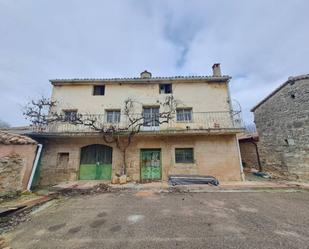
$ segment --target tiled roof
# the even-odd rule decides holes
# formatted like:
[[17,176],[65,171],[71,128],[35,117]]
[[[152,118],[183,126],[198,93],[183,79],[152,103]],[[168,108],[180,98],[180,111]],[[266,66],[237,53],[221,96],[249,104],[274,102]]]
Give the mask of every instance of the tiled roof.
[[211,76],[178,76],[160,77],[142,78],[138,77],[128,78],[84,78],[62,79],[53,79],[49,81],[52,83],[66,83],[91,82],[115,82],[134,83],[155,82],[160,81],[164,81],[181,80],[186,81],[195,80],[199,80],[220,81],[226,81],[231,79],[231,77],[226,75],[224,76],[217,77]]
[[296,82],[300,80],[307,79],[309,79],[309,74],[303,74],[305,75],[301,75],[293,77],[292,76],[288,78],[288,80],[282,84],[273,91],[261,101],[251,109],[251,112],[253,112],[261,105],[265,102],[271,97],[279,91],[288,84],[292,82]]
[[259,137],[257,133],[252,133],[248,134],[243,134],[239,136],[238,135],[238,140],[243,141],[247,140],[251,140],[258,141],[259,139]]
[[36,144],[38,143],[34,140],[26,136],[21,135],[17,134],[10,133],[2,131],[0,131],[0,144],[11,145],[9,144],[16,145],[32,144]]

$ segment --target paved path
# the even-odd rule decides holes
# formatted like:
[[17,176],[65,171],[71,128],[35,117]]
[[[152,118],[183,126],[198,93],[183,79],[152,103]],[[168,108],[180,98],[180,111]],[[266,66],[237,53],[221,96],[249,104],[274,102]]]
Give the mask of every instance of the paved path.
[[78,248],[87,248],[91,249],[104,248],[209,248],[215,249],[220,248],[282,248],[292,249],[309,248],[309,192],[283,193],[182,193],[119,192],[77,197],[66,200],[61,200],[55,205],[35,214],[31,221],[22,224],[8,237],[12,240],[11,245],[13,249]]

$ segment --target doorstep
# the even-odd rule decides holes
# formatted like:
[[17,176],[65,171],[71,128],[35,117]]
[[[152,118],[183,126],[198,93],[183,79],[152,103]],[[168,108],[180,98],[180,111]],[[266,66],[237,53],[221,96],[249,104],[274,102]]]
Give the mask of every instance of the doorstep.
[[100,184],[105,184],[109,185],[111,182],[111,181],[93,180],[80,180],[76,181],[73,181],[60,183],[56,185],[54,185],[49,189],[57,191],[59,190],[68,189],[85,190],[90,189]]
[[172,192],[177,190],[187,192],[215,192],[238,191],[243,192],[271,190],[289,190],[293,191],[298,190],[309,190],[309,186],[303,184],[292,182],[286,182],[282,183],[269,181],[241,181],[221,182],[219,186],[214,186],[205,184],[179,185],[173,186],[169,185],[167,181],[154,182],[146,183],[137,183],[115,184],[111,184],[110,181],[100,181],[96,180],[90,181],[82,180],[84,181],[77,181],[62,183],[54,186],[50,189],[57,191],[68,189],[83,190],[92,189],[96,186],[100,184],[105,184],[109,186],[111,190],[127,190],[138,191],[142,190],[158,192]]

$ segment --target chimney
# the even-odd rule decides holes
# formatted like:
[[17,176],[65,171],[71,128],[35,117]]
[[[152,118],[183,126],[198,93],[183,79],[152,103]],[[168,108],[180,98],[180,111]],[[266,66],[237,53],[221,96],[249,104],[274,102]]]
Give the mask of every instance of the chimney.
[[220,77],[221,75],[221,70],[220,63],[216,63],[212,66],[213,72],[213,77]]
[[148,79],[152,77],[152,74],[146,70],[144,71],[140,74],[140,77],[143,79]]

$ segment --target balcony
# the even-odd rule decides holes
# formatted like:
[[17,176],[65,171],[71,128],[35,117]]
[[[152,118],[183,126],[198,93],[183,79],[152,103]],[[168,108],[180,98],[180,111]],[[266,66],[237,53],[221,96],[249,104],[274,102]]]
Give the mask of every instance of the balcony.
[[[143,118],[141,114],[134,114],[134,118],[140,126],[140,133],[166,133],[170,132],[175,133],[180,133],[220,131],[222,132],[227,131],[234,132],[242,129],[243,125],[241,120],[240,113],[222,112],[193,112],[189,118],[188,117],[179,119],[175,113],[167,123],[164,119],[147,118]],[[126,115],[120,115],[119,122],[115,123],[108,123],[105,115],[101,114],[77,114],[79,122],[74,123],[74,119],[66,122],[60,121],[56,121],[44,126],[33,127],[33,132],[38,133],[48,133],[53,134],[66,133],[88,133],[99,132],[100,129],[107,128],[112,127],[116,130],[123,132],[130,130],[129,125],[131,123]],[[85,126],[89,121],[93,122],[94,126],[100,128],[97,130],[89,126]]]

